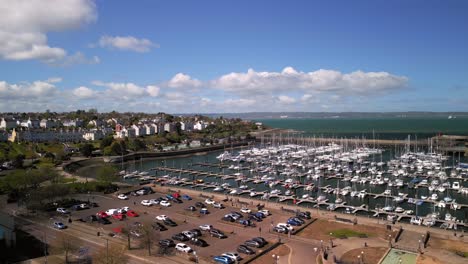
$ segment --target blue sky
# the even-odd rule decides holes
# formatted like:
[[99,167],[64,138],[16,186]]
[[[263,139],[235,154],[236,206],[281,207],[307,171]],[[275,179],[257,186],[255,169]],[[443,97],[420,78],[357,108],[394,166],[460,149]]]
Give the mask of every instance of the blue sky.
[[4,0],[0,5],[0,111],[42,111],[49,109],[57,111],[96,108],[101,111],[130,111],[186,113],[191,112],[305,111],[468,111],[468,1],[232,1],[166,1],[144,0],[139,1],[69,0]]

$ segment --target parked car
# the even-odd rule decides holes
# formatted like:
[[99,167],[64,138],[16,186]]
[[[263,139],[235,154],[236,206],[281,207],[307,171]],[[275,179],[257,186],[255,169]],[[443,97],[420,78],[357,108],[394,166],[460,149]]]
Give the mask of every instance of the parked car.
[[132,210],[130,210],[126,212],[126,216],[131,217],[138,217],[139,215],[139,214]]
[[206,247],[210,245],[204,240],[200,238],[193,238],[195,239],[191,239],[190,242],[191,244],[201,247]]
[[158,205],[160,202],[160,200],[156,199],[150,199],[149,202],[154,205]]
[[299,224],[303,224],[306,222],[304,220],[298,217],[293,217],[292,219],[295,221],[301,223]]
[[251,239],[252,240],[246,240],[244,243],[244,245],[248,246],[253,247],[259,248],[263,246],[263,244],[255,240]]
[[213,259],[216,263],[225,264],[232,264],[236,262],[230,258],[226,256],[214,256]]
[[235,219],[233,218],[229,215],[225,215],[222,219],[224,221],[231,222],[235,222]]
[[304,219],[311,219],[310,212],[299,212],[297,215],[297,217]]
[[187,236],[182,233],[177,233],[173,235],[172,238],[173,240],[180,241],[187,241],[190,239]]
[[178,198],[174,198],[172,201],[175,203],[180,204],[184,202]]
[[256,227],[255,223],[250,220],[246,219],[243,219],[239,220],[239,223],[245,226]]
[[287,225],[288,224],[292,226],[300,226],[301,224],[301,223],[296,221],[295,219],[291,218],[290,217],[287,221]]
[[252,214],[259,218],[264,219],[262,218],[266,218],[267,215],[266,215],[262,212],[257,212]]
[[196,207],[192,206],[188,206],[190,207],[186,208],[186,210],[191,211],[192,211],[192,212],[197,210]]
[[182,195],[182,199],[187,200],[192,200],[192,198],[188,195],[184,194],[186,195]]
[[215,202],[215,201],[209,198],[208,197],[205,201],[206,204],[211,205],[209,204],[214,204]]
[[258,222],[259,222],[263,221],[261,217],[259,217],[254,214],[250,214],[249,217],[250,220],[254,220]]
[[166,225],[173,227],[177,226],[177,223],[170,219],[165,219],[167,220],[163,220],[163,223]]
[[116,197],[121,200],[127,200],[128,198],[128,196],[124,194],[120,194]]
[[149,200],[142,200],[141,203],[141,205],[148,206],[150,206],[154,204]]
[[270,214],[269,210],[263,209],[258,211],[259,212],[260,212],[267,216],[271,215]]
[[183,243],[178,243],[177,245],[176,243],[175,249],[182,252],[188,253],[192,251],[192,249],[187,245]]
[[204,224],[206,225],[200,225],[199,228],[204,231],[208,231],[213,228],[213,226],[208,224]]
[[289,232],[288,229],[287,229],[283,227],[275,226],[273,229],[273,231],[279,233],[283,233],[285,234]]
[[228,237],[221,231],[217,229],[211,229],[209,232],[212,237],[216,237],[221,239],[226,238]]
[[156,222],[152,224],[153,229],[161,231],[165,231],[168,230],[165,226],[160,223]]
[[171,203],[167,201],[162,201],[161,200],[160,205],[167,207],[171,206]]
[[53,225],[54,228],[59,229],[65,229],[68,227],[61,222],[54,222]]
[[159,245],[162,247],[175,247],[175,244],[173,240],[169,239],[163,239],[159,241]]
[[100,218],[107,218],[110,216],[108,214],[102,211],[97,213],[96,212],[96,216]]
[[232,259],[232,260],[236,262],[237,261],[241,261],[242,259],[242,258],[238,253],[234,252],[225,252],[227,253],[223,253],[222,256],[228,257]]
[[191,231],[189,232],[195,233],[197,237],[203,236],[202,235],[202,233],[200,229],[195,228],[188,231]]
[[125,217],[125,215],[120,213],[116,213],[112,215],[113,218],[120,221],[124,219]]
[[261,248],[262,247],[268,244],[268,242],[262,237],[255,237],[250,240],[252,240],[257,242],[261,244]]
[[186,236],[186,237],[190,239],[198,237],[197,236],[197,234],[190,231],[182,231],[182,234]]
[[107,209],[109,210],[105,211],[106,214],[110,216],[114,214],[115,213],[117,213],[118,209]]
[[204,214],[205,215],[210,213],[207,208],[201,208],[200,210],[200,214]]
[[294,229],[291,225],[284,223],[278,223],[277,226],[279,227],[283,227],[287,229],[289,231],[293,231]]
[[237,220],[243,217],[243,216],[242,214],[238,212],[233,211],[229,214],[233,216],[233,218]]
[[168,219],[169,219],[169,217],[165,215],[159,215],[155,217],[156,219],[162,221]]
[[237,249],[238,252],[243,253],[249,255],[255,254],[255,251],[250,248],[246,245],[240,245]]
[[243,213],[251,213],[251,210],[248,208],[244,207],[239,210]]
[[69,214],[70,213],[67,209],[60,207],[55,210],[58,212],[64,214]]
[[98,221],[98,217],[95,215],[91,215],[87,217],[84,219],[84,222],[93,222]]
[[211,205],[215,208],[223,209],[224,207],[224,205],[220,203],[218,203],[216,202]]
[[203,203],[201,202],[200,202],[196,202],[195,205],[197,207],[201,207],[202,208],[207,206]]
[[173,201],[175,199],[171,194],[167,194],[165,197],[169,200]]

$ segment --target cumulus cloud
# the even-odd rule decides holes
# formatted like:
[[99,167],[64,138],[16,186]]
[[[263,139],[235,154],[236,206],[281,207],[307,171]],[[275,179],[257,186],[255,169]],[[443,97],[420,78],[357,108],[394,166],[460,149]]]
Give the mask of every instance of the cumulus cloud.
[[338,71],[321,69],[313,72],[300,72],[291,67],[286,67],[280,72],[257,72],[251,68],[245,73],[230,73],[222,76],[210,82],[213,87],[238,94],[267,94],[277,92],[282,92],[294,90],[298,90],[304,92],[325,92],[348,93],[362,94],[377,93],[392,90],[399,89],[406,86],[408,79],[403,76],[393,75],[387,72],[369,72],[357,71],[345,74]]
[[96,92],[93,90],[89,88],[84,86],[80,86],[72,91],[73,95],[81,99],[87,98],[91,98],[96,95]]
[[181,73],[177,73],[173,78],[172,77],[166,85],[172,88],[193,88],[198,87],[202,85],[202,82],[196,79],[191,78],[191,76]]
[[280,103],[287,104],[291,104],[296,102],[296,99],[289,96],[284,95],[280,95],[279,97],[278,95],[278,100]]
[[158,47],[158,45],[154,43],[147,39],[143,38],[139,39],[132,36],[102,36],[98,43],[99,46],[109,48],[113,48],[121,50],[133,51],[142,53],[145,52],[149,52],[153,48]]
[[143,98],[147,96],[153,97],[157,97],[160,92],[160,87],[153,85],[149,85],[145,87],[136,84],[131,82],[125,83],[109,82],[93,81],[92,84],[97,86],[106,87],[107,89],[103,92],[103,96],[112,98],[116,98],[125,100],[129,100],[134,99]]
[[31,83],[10,84],[4,81],[0,81],[0,98],[4,99],[19,98],[29,98],[33,100],[38,97],[46,97],[52,95],[57,92],[57,88],[53,83],[45,81],[35,81]]
[[89,0],[51,0],[47,1],[39,0],[4,0],[0,2],[1,17],[0,15],[0,58],[7,60],[17,60],[15,61],[35,59],[48,63],[56,63],[67,58],[67,52],[62,48],[49,46],[46,33],[51,32],[55,32],[78,28],[83,25],[94,22],[97,18],[96,7],[93,1]]

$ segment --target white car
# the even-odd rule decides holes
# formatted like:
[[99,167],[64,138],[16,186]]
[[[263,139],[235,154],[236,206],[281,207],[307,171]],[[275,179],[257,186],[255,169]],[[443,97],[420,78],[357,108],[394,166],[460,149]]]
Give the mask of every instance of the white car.
[[278,222],[277,227],[281,227],[287,229],[289,231],[293,231],[294,229],[291,225],[284,223],[279,223]]
[[215,203],[212,204],[213,207],[218,208],[223,208],[223,204],[215,202]]
[[104,212],[108,215],[112,215],[118,212],[119,209],[108,209],[108,210]]
[[159,200],[155,199],[151,199],[149,200],[152,204],[156,205],[160,203]]
[[215,202],[215,201],[209,198],[205,200],[205,203],[208,204],[214,204]]
[[119,199],[123,200],[127,200],[128,198],[129,197],[124,194],[120,194],[116,197]]
[[164,200],[160,202],[160,205],[167,207],[171,206],[171,203],[167,201],[164,201]]
[[142,200],[141,203],[141,205],[147,206],[151,206],[153,204],[148,200]]
[[165,215],[159,215],[155,217],[157,220],[163,221],[169,219],[169,217]]
[[199,227],[201,230],[208,231],[212,229],[213,227],[212,225],[206,224],[204,225],[200,225]]
[[182,234],[183,234],[190,239],[195,238],[197,236],[194,232],[188,231],[183,231]]
[[242,259],[238,253],[234,252],[226,252],[221,255],[229,258],[233,260],[234,262],[242,260]]
[[270,213],[269,210],[263,209],[258,211],[259,212],[260,212],[267,216],[271,214]]
[[118,208],[116,212],[120,214],[124,214],[129,210],[123,209],[125,208],[120,208],[119,210]]
[[119,208],[124,211],[125,211],[125,212],[130,210],[130,207],[126,206]]
[[57,208],[56,211],[63,214],[67,214],[70,213],[67,209],[63,208]]
[[243,207],[245,208],[241,208],[240,211],[243,213],[249,213],[252,211],[250,209]]
[[188,253],[192,251],[192,249],[190,247],[183,243],[178,243],[177,245],[176,243],[175,249],[180,251],[183,252]]

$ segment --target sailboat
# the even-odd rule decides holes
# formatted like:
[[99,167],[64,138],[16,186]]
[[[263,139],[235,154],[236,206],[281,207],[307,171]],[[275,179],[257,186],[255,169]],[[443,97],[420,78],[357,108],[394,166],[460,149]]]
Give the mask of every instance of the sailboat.
[[339,181],[338,179],[337,184],[336,195],[335,204],[339,204],[343,202],[343,200],[344,199],[340,198],[340,190],[339,185]]

